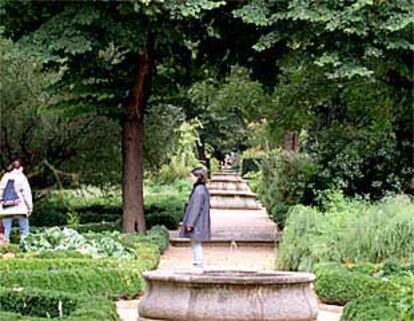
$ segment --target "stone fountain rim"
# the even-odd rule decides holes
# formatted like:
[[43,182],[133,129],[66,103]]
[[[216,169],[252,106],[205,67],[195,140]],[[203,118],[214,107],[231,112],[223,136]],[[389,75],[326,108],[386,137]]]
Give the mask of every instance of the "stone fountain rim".
[[265,271],[265,272],[233,270],[213,270],[202,273],[193,273],[189,271],[176,272],[172,271],[151,271],[142,273],[146,281],[155,281],[173,283],[198,284],[210,284],[214,285],[218,284],[249,285],[281,285],[307,283],[306,284],[313,282],[316,278],[315,274],[303,272],[277,271]]

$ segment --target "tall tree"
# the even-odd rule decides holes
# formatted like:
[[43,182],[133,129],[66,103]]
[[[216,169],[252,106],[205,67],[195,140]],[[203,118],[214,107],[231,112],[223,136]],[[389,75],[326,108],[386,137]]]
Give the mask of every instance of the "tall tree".
[[410,182],[413,174],[414,137],[412,92],[413,82],[413,5],[410,0],[383,1],[367,0],[289,0],[283,1],[253,0],[235,12],[236,16],[262,30],[265,34],[257,40],[255,48],[262,52],[276,48],[283,48],[281,58],[275,61],[279,72],[272,103],[269,107],[266,118],[276,140],[283,141],[286,133],[306,131],[308,136],[308,149],[317,155],[329,175],[340,177],[346,189],[352,194],[358,191],[381,197],[383,191],[401,183],[403,190],[413,192],[414,188]]
[[[62,79],[54,86],[55,94],[55,108],[61,108],[69,115],[92,112],[121,120],[123,131],[122,145],[123,153],[123,178],[122,182],[124,207],[123,220],[123,232],[137,231],[144,233],[146,229],[143,211],[143,124],[146,108],[151,98],[162,92],[161,85],[167,83],[172,88],[170,76],[181,69],[173,63],[183,56],[190,56],[195,43],[192,38],[199,33],[207,33],[206,26],[202,19],[204,13],[224,5],[224,1],[197,0],[177,1],[151,1],[65,2],[59,1],[37,2],[4,0],[1,4],[1,18],[6,36],[14,40],[46,69],[62,71]],[[156,66],[167,66],[156,71]],[[173,81],[180,82],[176,77]]]

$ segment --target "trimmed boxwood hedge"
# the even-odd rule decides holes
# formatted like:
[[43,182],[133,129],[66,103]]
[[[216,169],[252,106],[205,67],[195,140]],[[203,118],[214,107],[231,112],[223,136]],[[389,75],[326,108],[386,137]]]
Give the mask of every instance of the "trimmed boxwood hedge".
[[23,287],[57,290],[78,293],[82,292],[94,295],[103,295],[114,298],[123,297],[135,297],[143,292],[145,285],[142,275],[142,271],[154,269],[158,264],[160,256],[160,252],[157,245],[149,243],[139,243],[135,245],[138,254],[138,258],[133,260],[126,260],[104,259],[95,260],[86,258],[52,259],[19,258],[4,260],[0,260],[0,284],[5,287],[10,288]]
[[121,268],[98,268],[89,267],[87,268],[81,268],[61,270],[36,270],[30,271],[26,270],[8,271],[2,272],[0,278],[0,283],[7,288],[24,288],[28,287],[42,289],[52,289],[58,291],[62,291],[76,293],[85,293],[93,295],[102,295],[113,298],[117,298],[122,297],[131,298],[143,292],[145,284],[141,274],[142,270],[130,268],[131,269]]
[[[183,195],[179,194],[174,197],[160,194],[156,199],[156,201],[149,199],[144,209],[147,227],[150,228],[156,225],[163,225],[172,230],[177,228],[184,214],[183,209],[188,195]],[[93,204],[77,207],[72,209],[78,214],[82,229],[90,228],[90,230],[98,232],[105,231],[120,230],[122,217],[122,206],[119,204]],[[44,200],[37,205],[31,218],[31,226],[38,227],[65,226],[68,222],[68,215],[69,209],[61,204],[55,202]]]
[[119,321],[119,317],[114,303],[103,297],[96,296],[92,297],[76,294],[47,290],[29,289],[20,290],[12,289],[0,289],[0,320],[15,321],[44,321],[54,319],[59,317],[59,304],[61,304],[63,317],[58,320],[73,321]]

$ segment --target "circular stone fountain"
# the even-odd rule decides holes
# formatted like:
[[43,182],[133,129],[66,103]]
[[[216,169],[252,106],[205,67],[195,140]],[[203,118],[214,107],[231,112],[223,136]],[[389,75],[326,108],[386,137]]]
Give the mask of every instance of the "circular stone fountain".
[[317,301],[312,289],[311,285],[315,278],[313,274],[288,272],[268,272],[264,273],[235,271],[210,271],[199,274],[155,271],[143,273],[147,283],[146,292],[139,306],[140,321],[312,321],[317,319]]

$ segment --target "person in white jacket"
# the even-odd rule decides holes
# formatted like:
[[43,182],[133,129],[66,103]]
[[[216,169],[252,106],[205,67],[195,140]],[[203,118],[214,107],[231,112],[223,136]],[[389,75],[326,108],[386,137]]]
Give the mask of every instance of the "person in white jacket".
[[6,187],[9,180],[14,181],[14,189],[18,196],[18,204],[11,206],[7,206],[0,200],[0,215],[3,219],[4,233],[4,241],[9,242],[13,219],[18,219],[21,237],[25,237],[29,232],[29,217],[33,210],[32,192],[27,178],[23,172],[23,165],[21,160],[14,160],[8,168],[8,172],[4,175],[0,181],[0,199],[2,198]]

